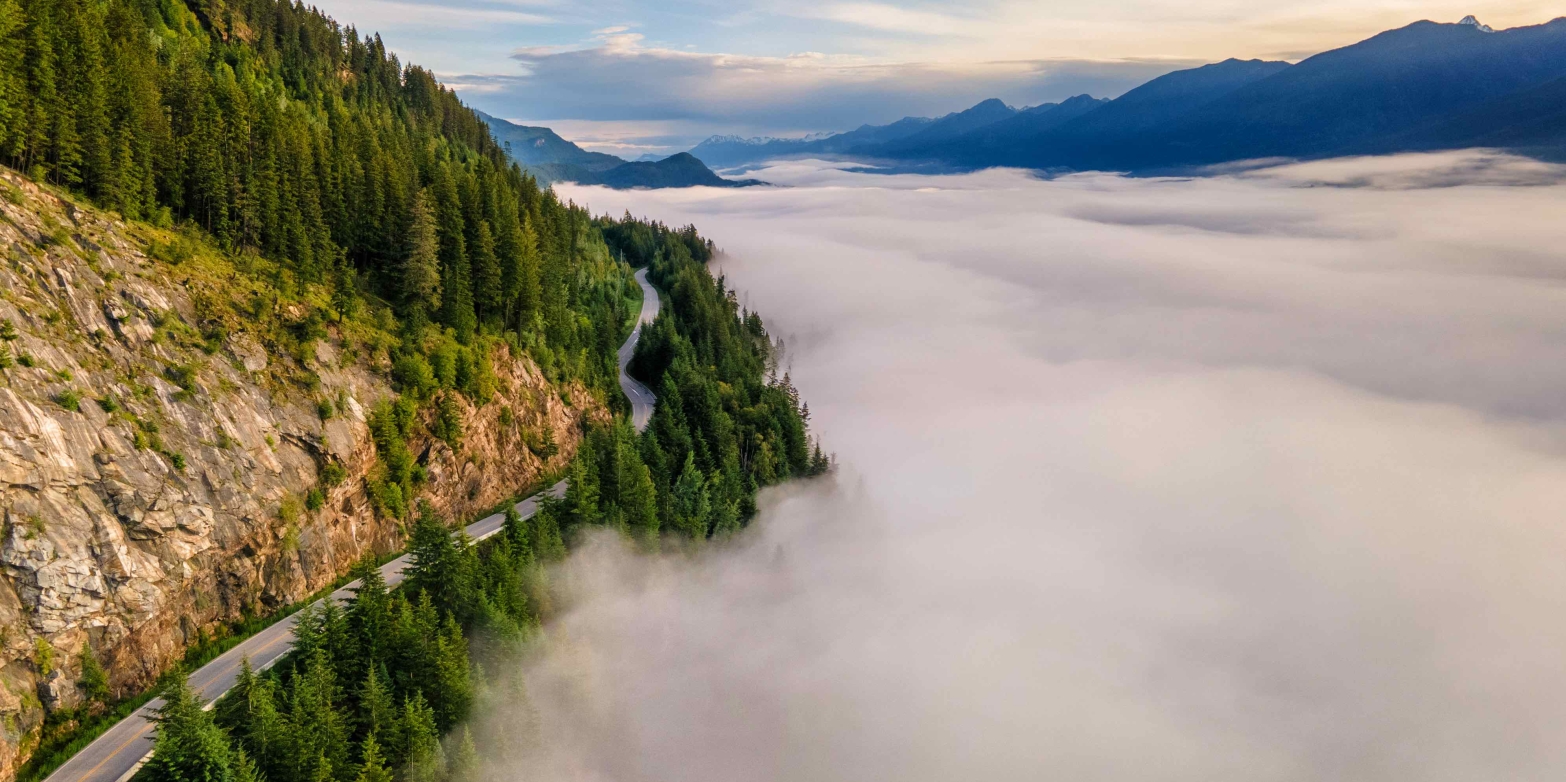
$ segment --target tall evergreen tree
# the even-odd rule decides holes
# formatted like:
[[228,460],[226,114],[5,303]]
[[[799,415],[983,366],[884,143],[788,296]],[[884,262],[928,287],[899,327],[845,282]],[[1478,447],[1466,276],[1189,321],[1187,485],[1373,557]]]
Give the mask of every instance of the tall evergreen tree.
[[359,706],[359,728],[368,738],[380,733],[384,735],[392,733],[396,730],[396,720],[397,716],[391,694],[382,680],[376,666],[368,666],[364,683],[358,694]]
[[24,34],[25,16],[22,6],[15,0],[0,0],[0,156],[16,159],[20,157],[25,141],[26,118],[25,103],[27,99],[25,78],[26,68],[25,58],[26,48]]
[[711,505],[706,478],[694,462],[694,454],[687,452],[685,463],[673,488],[673,510],[675,526],[693,538],[701,539],[707,536]]
[[402,289],[410,306],[429,313],[438,312],[442,301],[442,290],[438,238],[434,213],[430,205],[427,190],[420,190],[414,196],[410,213],[408,235],[401,268]]
[[353,782],[393,782],[393,777],[391,773],[386,767],[375,733],[371,732],[365,739],[362,748],[362,758],[358,773]]
[[416,692],[405,701],[402,721],[403,727],[404,755],[407,759],[405,778],[408,782],[436,782],[445,771],[445,759],[440,743],[434,712],[425,701],[421,693]]
[[480,770],[478,753],[469,729],[465,724],[461,729],[456,748],[451,760],[450,782],[477,782]]
[[156,714],[157,730],[153,745],[153,756],[144,767],[142,772],[150,782],[234,782],[233,758],[228,736],[213,720],[183,674],[176,674],[162,690],[164,702]]
[[422,508],[409,540],[408,550],[411,561],[406,574],[406,589],[413,594],[426,594],[437,611],[443,614],[463,614],[469,607],[469,598],[471,571],[466,560],[465,536],[462,540],[454,539],[450,531],[427,505]]
[[490,224],[487,220],[478,219],[471,254],[475,307],[482,318],[498,318],[500,314],[500,305],[502,293],[499,264],[496,255],[496,246]]

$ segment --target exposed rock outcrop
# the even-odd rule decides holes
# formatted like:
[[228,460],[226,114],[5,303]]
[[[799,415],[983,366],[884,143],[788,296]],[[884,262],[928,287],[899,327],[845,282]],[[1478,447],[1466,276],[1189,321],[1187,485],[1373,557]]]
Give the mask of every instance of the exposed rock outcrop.
[[[401,548],[402,524],[375,511],[365,486],[376,460],[366,421],[369,409],[393,393],[384,377],[385,347],[367,344],[334,325],[285,352],[272,342],[259,317],[221,323],[210,303],[249,292],[260,311],[266,287],[235,270],[153,259],[146,248],[175,237],[82,208],[9,172],[0,172],[0,253],[0,316],[15,328],[0,333],[0,411],[0,782],[9,782],[36,746],[45,711],[80,705],[80,651],[90,646],[120,693],[147,686],[205,632],[243,615],[266,613],[298,600],[334,580],[364,554]],[[478,409],[463,401],[467,434],[460,453],[428,437],[409,442],[428,476],[421,495],[454,519],[464,519],[534,484],[574,452],[583,415],[603,415],[602,406],[580,388],[561,393],[529,359],[498,346],[491,355],[498,381],[496,400]],[[547,463],[527,447],[547,430],[559,449]],[[346,478],[328,488],[320,479],[328,463],[340,467]],[[325,501],[310,511],[302,500],[316,487]],[[250,284],[251,289],[214,287],[213,280]]]

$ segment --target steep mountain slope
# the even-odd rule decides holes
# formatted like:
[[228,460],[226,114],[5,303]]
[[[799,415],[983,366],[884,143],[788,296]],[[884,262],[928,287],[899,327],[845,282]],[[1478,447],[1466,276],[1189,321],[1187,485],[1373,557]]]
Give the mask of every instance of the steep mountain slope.
[[990,98],[968,109],[943,116],[917,132],[902,139],[887,143],[884,148],[894,150],[899,148],[921,146],[958,137],[970,132],[1016,116],[1019,112],[998,99]]
[[935,145],[903,151],[902,158],[921,157],[963,167],[980,167],[990,165],[1049,165],[1038,161],[1081,160],[1113,153],[1137,141],[1137,137],[1250,84],[1263,80],[1289,67],[1288,63],[1230,60],[1171,73],[1152,80],[1111,101],[1101,102],[1081,95],[1034,119],[1026,114]]
[[850,152],[870,157],[911,158],[929,158],[968,164],[1007,155],[1018,146],[1030,143],[1032,139],[1088,114],[1094,113],[1109,102],[1085,94],[1072,97],[1060,103],[1044,104],[956,136],[940,138],[919,144],[922,134],[896,144],[854,147]]
[[548,164],[564,164],[580,166],[592,171],[600,171],[623,164],[624,160],[612,155],[584,150],[545,127],[522,126],[475,111],[478,116],[485,121],[495,138],[518,163],[529,167]]
[[1230,59],[1196,68],[1178,71],[1156,78],[1126,93],[1071,125],[1070,133],[1080,136],[1103,134],[1122,136],[1161,125],[1208,104],[1240,88],[1269,77],[1291,67],[1288,62]]
[[[1163,112],[1146,106],[1138,112],[1131,93],[1107,107],[1000,156],[966,163],[1085,169],[1145,169],[1277,156],[1307,157],[1395,149],[1387,140],[1475,108],[1484,102],[1566,75],[1566,19],[1546,24],[1488,33],[1475,25],[1420,22],[1317,56],[1249,82],[1188,111]],[[1205,80],[1223,73],[1198,69],[1179,74],[1179,79]],[[1231,62],[1228,70],[1252,77],[1269,65],[1262,62],[1244,70]]]
[[887,125],[877,126],[863,125],[854,130],[832,136],[815,142],[817,149],[827,152],[841,152],[860,145],[892,142],[917,134],[938,120],[932,118],[908,116]]
[[[192,645],[243,615],[262,616],[328,585],[361,556],[400,549],[404,522],[382,510],[374,490],[380,455],[370,421],[376,406],[396,396],[385,371],[396,336],[353,321],[320,322],[308,301],[279,295],[253,258],[245,268],[198,237],[128,223],[0,169],[0,241],[12,249],[0,271],[0,426],[0,628],[1,779],[10,779],[38,744],[46,711],[60,716],[86,704],[79,683],[86,649],[103,663],[113,690],[127,693],[148,685]],[[608,417],[600,401],[578,383],[557,388],[527,355],[495,343],[488,357],[497,383],[487,405],[451,395],[465,432],[459,449],[434,436],[436,409],[420,410],[405,446],[424,478],[419,495],[455,518],[471,516],[562,468],[577,448],[583,419]],[[547,439],[557,444],[555,452],[530,448]],[[53,662],[37,665],[45,649]]]
[[1359,150],[1381,136],[1403,132],[1443,116],[1449,116],[1494,98],[1566,75],[1566,18],[1548,24],[1487,33],[1472,25],[1420,22],[1381,34],[1357,44],[1318,55],[1205,106],[1149,140],[1146,150],[1128,152],[1123,159],[1137,165],[1192,164],[1271,156],[1314,156]]
[[907,117],[885,126],[863,125],[854,130],[821,138],[787,139],[761,138],[747,139],[731,136],[713,136],[693,148],[690,153],[708,165],[724,168],[774,158],[794,155],[847,153],[874,156],[894,156],[907,150],[926,148],[977,129],[1017,116],[1019,111],[992,97],[960,112],[954,112],[938,118]]
[[1464,113],[1370,145],[1365,151],[1380,152],[1408,149],[1450,149],[1476,147],[1504,148],[1559,160],[1566,155],[1566,76],[1533,88],[1519,91],[1485,103]]
[[973,134],[992,134],[1003,136],[1018,133],[1053,129],[1086,114],[1092,113],[1110,102],[1109,99],[1095,98],[1087,94],[1081,94],[1067,99],[1057,104],[1047,104],[1032,108],[1018,116],[977,130]]

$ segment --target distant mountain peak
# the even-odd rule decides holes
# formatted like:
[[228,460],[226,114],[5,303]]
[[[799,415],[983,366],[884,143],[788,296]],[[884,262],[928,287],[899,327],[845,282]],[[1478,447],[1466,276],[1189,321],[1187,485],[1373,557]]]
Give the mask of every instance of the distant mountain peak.
[[1464,25],[1471,26],[1482,32],[1489,33],[1494,32],[1493,28],[1487,25],[1480,23],[1474,15],[1468,15],[1458,22],[1459,25]]
[[975,109],[980,108],[993,109],[1000,108],[1011,109],[1011,107],[998,98],[990,98],[982,101],[974,106]]

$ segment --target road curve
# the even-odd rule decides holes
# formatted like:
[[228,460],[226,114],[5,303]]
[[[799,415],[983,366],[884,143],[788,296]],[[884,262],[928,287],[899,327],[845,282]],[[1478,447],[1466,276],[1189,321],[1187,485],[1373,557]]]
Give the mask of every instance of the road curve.
[[[126,782],[151,755],[154,724],[151,720],[164,701],[158,697],[123,719],[55,770],[44,782]],[[189,675],[190,686],[210,704],[234,686],[243,659],[248,658],[257,670],[267,669],[291,650],[297,613],[276,622]],[[632,404],[632,422],[638,430],[644,429],[652,413],[656,395],[625,373],[644,325],[655,318],[659,310],[659,294],[647,281],[645,268],[634,275],[645,295],[636,327],[619,350],[619,383]],[[466,527],[464,532],[476,541],[485,539],[501,531],[505,517],[497,512]],[[402,583],[410,558],[406,554],[383,565],[379,571],[389,587]],[[350,599],[360,582],[353,581],[326,597],[341,605]],[[514,506],[525,520],[536,513],[538,494]],[[563,480],[544,492],[558,498],[564,495],[566,484]]]
[[659,313],[660,301],[658,291],[647,281],[647,268],[636,271],[635,278],[643,290],[643,301],[638,321],[629,338],[623,343],[618,352],[619,384],[632,405],[632,424],[638,432],[644,430],[650,420],[656,399],[655,394],[642,383],[627,375],[627,367],[635,351],[643,326],[653,321]]

